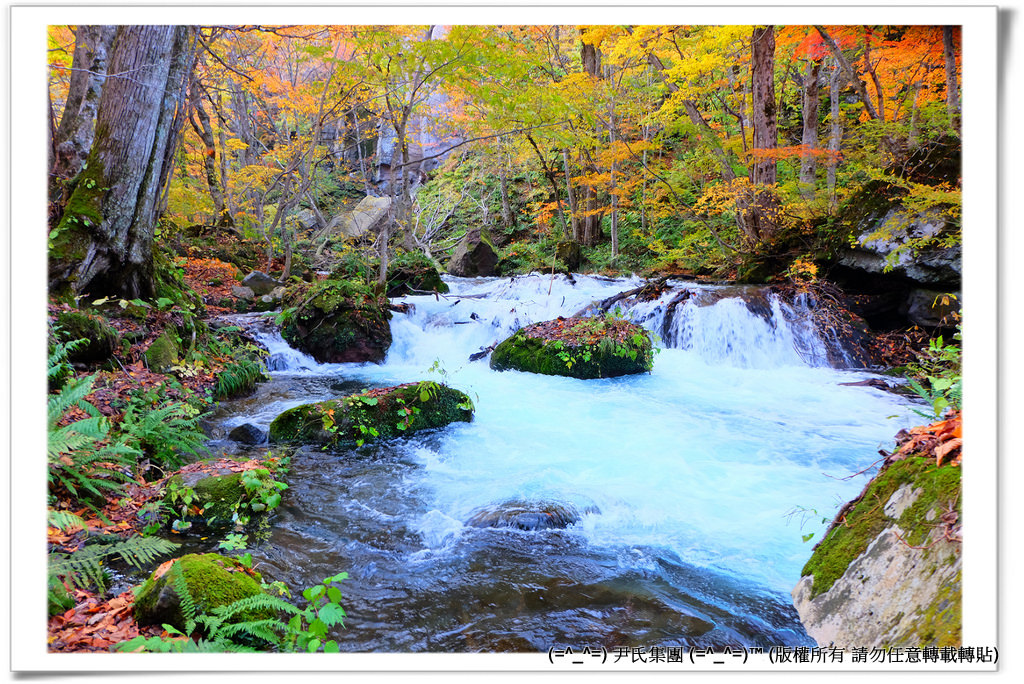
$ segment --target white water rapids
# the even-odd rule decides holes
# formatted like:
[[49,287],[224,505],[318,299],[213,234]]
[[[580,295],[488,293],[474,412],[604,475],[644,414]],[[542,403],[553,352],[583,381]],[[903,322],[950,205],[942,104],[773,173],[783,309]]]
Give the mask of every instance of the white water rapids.
[[[720,588],[681,586],[678,590],[729,612],[737,599],[754,620],[763,618],[737,592],[784,607],[813,546],[802,535],[822,536],[825,520],[862,489],[869,474],[854,475],[878,460],[877,449],[890,447],[894,434],[914,421],[906,401],[871,387],[839,385],[871,377],[868,373],[824,367],[825,349],[803,311],[761,294],[739,299],[742,290],[680,283],[656,301],[624,306],[621,313],[661,335],[652,373],[611,379],[585,380],[489,370],[487,359],[469,363],[469,356],[532,322],[573,315],[595,302],[641,284],[636,280],[531,275],[512,279],[449,279],[449,295],[404,297],[413,310],[395,314],[391,326],[394,340],[384,364],[322,365],[288,347],[277,334],[262,334],[276,378],[332,377],[377,386],[432,378],[467,392],[477,405],[473,423],[452,425],[425,439],[409,439],[396,445],[404,467],[394,472],[396,496],[415,498],[416,505],[357,503],[407,530],[414,543],[394,559],[407,572],[445,572],[445,558],[471,553],[462,549],[482,532],[465,524],[476,512],[510,502],[555,502],[582,512],[579,521],[560,533],[617,572],[673,587],[705,575],[725,578]],[[331,396],[327,389],[303,395],[292,394],[225,422],[267,424],[284,408]],[[672,595],[673,589],[657,589],[666,605],[714,623],[713,619]],[[666,324],[666,304],[683,286],[695,291]],[[370,575],[385,561],[370,562]],[[399,640],[399,648],[421,648]]]

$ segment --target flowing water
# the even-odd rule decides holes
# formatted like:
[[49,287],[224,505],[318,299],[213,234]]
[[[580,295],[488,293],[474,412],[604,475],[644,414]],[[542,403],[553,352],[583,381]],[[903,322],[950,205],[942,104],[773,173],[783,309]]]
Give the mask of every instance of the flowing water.
[[[272,379],[248,398],[223,404],[216,418],[213,448],[236,449],[222,435],[245,421],[265,428],[285,408],[378,386],[428,379],[444,381],[474,397],[475,420],[387,444],[334,453],[304,446],[294,453],[284,503],[273,516],[269,536],[251,551],[265,578],[282,580],[295,591],[345,569],[344,604],[349,616],[337,638],[347,651],[545,651],[550,647],[814,645],[798,621],[788,595],[812,549],[801,536],[824,533],[823,520],[860,491],[867,475],[858,475],[909,421],[906,402],[874,388],[839,385],[871,377],[865,372],[829,368],[825,360],[845,357],[818,338],[803,303],[789,304],[755,289],[677,284],[653,302],[620,302],[620,312],[661,336],[651,374],[588,381],[515,372],[497,373],[467,357],[532,322],[575,314],[598,301],[641,284],[638,280],[533,275],[512,279],[449,279],[450,295],[402,297],[413,308],[392,318],[393,343],[385,363],[323,365],[288,347],[272,329],[256,333],[269,350]],[[572,523],[563,529],[477,526],[477,521],[515,510],[556,512]],[[672,303],[683,289],[691,290],[685,301]]]

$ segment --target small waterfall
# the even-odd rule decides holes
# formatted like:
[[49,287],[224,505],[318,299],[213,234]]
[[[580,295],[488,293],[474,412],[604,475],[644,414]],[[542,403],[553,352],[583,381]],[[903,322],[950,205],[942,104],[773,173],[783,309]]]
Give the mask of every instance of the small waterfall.
[[780,366],[859,368],[867,366],[834,331],[820,331],[815,322],[815,301],[801,295],[789,301],[763,287],[671,283],[658,296],[641,301],[635,296],[618,299],[614,304],[602,304],[643,282],[638,279],[617,280],[587,276],[546,276],[536,274],[510,279],[447,279],[453,291],[445,297],[405,297],[414,309],[408,314],[397,314],[391,323],[394,341],[388,362],[418,358],[422,364],[448,355],[460,364],[472,354],[505,338],[522,326],[560,316],[595,315],[607,309],[647,328],[663,347],[693,352],[705,363],[743,368],[770,368]]

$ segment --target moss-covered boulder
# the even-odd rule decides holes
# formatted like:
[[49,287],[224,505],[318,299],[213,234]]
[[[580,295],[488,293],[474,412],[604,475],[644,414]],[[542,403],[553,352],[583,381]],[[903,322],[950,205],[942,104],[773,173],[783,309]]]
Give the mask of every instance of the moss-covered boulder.
[[499,258],[498,253],[488,232],[481,228],[469,229],[455,248],[447,266],[448,272],[453,275],[467,277],[496,275],[496,268]]
[[325,280],[310,286],[304,285],[290,291],[285,299],[285,307],[295,309],[289,313],[282,328],[282,335],[290,344],[312,356],[320,363],[369,362],[382,362],[392,341],[389,320],[391,314],[387,307],[386,299],[377,295],[363,283],[347,280]]
[[176,331],[173,327],[169,327],[159,336],[151,342],[145,353],[148,367],[155,372],[163,372],[177,363],[181,352]]
[[253,513],[263,513],[273,509],[281,502],[280,491],[287,488],[285,484],[276,481],[267,468],[253,468],[238,473],[226,468],[219,469],[179,473],[170,478],[165,485],[163,503],[176,514],[175,520],[191,523],[200,523],[206,527],[225,527],[246,519]]
[[802,578],[792,593],[794,604],[809,635],[823,646],[833,644],[839,647],[961,646],[961,468],[954,465],[936,466],[935,458],[911,457],[885,466],[857,498],[842,509],[802,570]]
[[515,370],[550,375],[560,375],[584,379],[611,377],[648,372],[653,366],[653,347],[647,331],[639,325],[620,319],[597,317],[571,317],[537,323],[523,328],[496,346],[491,355],[490,367],[495,370]]
[[448,285],[444,283],[436,266],[427,256],[420,252],[412,253],[407,252],[397,256],[389,266],[387,278],[387,297],[396,297],[408,294],[413,291],[447,293],[449,289]]
[[298,406],[283,412],[270,425],[269,436],[272,442],[314,443],[329,446],[359,446],[372,440],[393,438],[422,430],[445,426],[453,422],[468,422],[472,420],[474,408],[470,399],[464,392],[431,381],[370,390],[334,400]]
[[56,323],[63,331],[64,339],[71,340],[86,339],[88,344],[78,346],[69,352],[69,361],[89,363],[99,362],[109,359],[119,343],[119,334],[102,316],[79,310],[65,310],[57,313]]
[[[183,580],[197,614],[207,613],[220,606],[228,605],[241,599],[265,593],[260,585],[261,577],[234,559],[211,553],[202,555],[190,554],[160,566],[138,590],[133,608],[136,621],[141,625],[158,625],[169,624],[180,630],[185,630],[186,616],[182,606],[182,597],[179,593],[179,583]],[[240,620],[249,620],[273,617],[271,611],[240,613]]]

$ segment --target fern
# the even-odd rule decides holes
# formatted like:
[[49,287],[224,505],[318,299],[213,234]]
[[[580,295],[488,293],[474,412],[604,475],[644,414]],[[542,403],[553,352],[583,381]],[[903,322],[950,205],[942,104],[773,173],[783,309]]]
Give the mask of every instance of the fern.
[[205,445],[206,437],[199,425],[201,416],[193,416],[188,406],[180,402],[166,402],[156,407],[149,407],[143,399],[133,398],[126,409],[119,426],[126,444],[142,453],[161,466],[178,467],[186,463],[182,454],[207,453]]
[[266,372],[262,363],[249,359],[241,359],[233,362],[217,375],[216,398],[227,398],[251,390],[258,383],[267,379]]
[[61,511],[52,509],[48,509],[47,516],[47,524],[60,530],[66,532],[79,528],[84,529],[85,525],[84,519],[77,515],[66,511]]
[[[84,398],[92,391],[95,375],[73,380],[48,398],[48,477],[51,488],[64,487],[73,499],[84,501],[91,497],[103,499],[106,493],[119,493],[123,482],[131,480],[127,473],[134,464],[138,451],[120,442],[106,443],[110,429],[109,422]],[[60,425],[69,410],[74,407],[80,408],[91,417]]]
[[55,552],[50,553],[48,559],[48,573],[53,578],[60,578],[72,588],[94,586],[104,592],[106,582],[103,571],[103,562],[112,557],[117,557],[133,568],[142,570],[155,559],[176,549],[178,545],[160,538],[135,536],[109,544],[96,544],[88,545],[71,553]]

